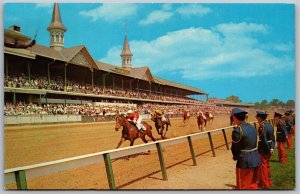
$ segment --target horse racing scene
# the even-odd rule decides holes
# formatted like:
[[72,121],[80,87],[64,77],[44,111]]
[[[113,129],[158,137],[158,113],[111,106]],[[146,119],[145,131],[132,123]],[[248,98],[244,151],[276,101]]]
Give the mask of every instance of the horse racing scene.
[[295,137],[296,133],[295,78],[295,5],[291,3],[173,3],[167,2],[151,3],[116,3],[100,2],[72,3],[67,1],[47,3],[8,2],[3,4],[3,103],[3,190],[10,190],[296,190]]

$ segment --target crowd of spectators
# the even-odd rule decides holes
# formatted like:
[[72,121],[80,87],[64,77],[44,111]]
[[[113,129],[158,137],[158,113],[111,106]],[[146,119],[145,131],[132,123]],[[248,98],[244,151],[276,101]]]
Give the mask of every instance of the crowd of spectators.
[[[79,93],[100,95],[113,96],[132,98],[144,99],[164,101],[169,101],[187,103],[199,104],[203,104],[203,101],[201,101],[186,97],[182,97],[171,95],[163,94],[163,95],[148,91],[144,91],[135,89],[133,90],[121,88],[113,87],[115,88],[108,87],[104,88],[103,86],[96,85],[95,84],[93,88],[91,84],[84,84],[77,81],[71,80],[67,80],[66,91],[68,92]],[[59,91],[64,91],[64,81],[62,77],[57,76],[49,80],[45,77],[41,76],[34,76],[36,77],[31,76],[30,79],[24,73],[19,75],[11,76],[5,76],[4,85],[5,87],[22,88],[43,89]]]
[[144,103],[143,105],[133,106],[133,104],[116,103],[102,104],[97,103],[75,104],[38,104],[19,102],[14,105],[10,102],[7,102],[4,107],[4,115],[7,116],[30,115],[80,115],[98,117],[109,116],[113,116],[117,114],[126,114],[130,110],[137,111],[143,115],[147,115],[151,114],[155,110],[160,110],[171,117],[178,117],[182,116],[184,110],[190,110],[191,116],[195,116],[198,111],[206,112],[210,112],[214,115],[219,114],[227,114],[231,112],[231,108],[227,107],[207,106],[199,105],[164,105],[156,103]]

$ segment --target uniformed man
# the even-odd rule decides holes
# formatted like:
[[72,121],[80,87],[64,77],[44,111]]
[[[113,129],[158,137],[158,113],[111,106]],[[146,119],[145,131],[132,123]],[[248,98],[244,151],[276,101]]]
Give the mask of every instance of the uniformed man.
[[277,145],[278,153],[279,162],[283,164],[287,163],[287,160],[285,147],[284,145],[287,139],[287,134],[286,127],[283,121],[281,120],[282,114],[275,112],[274,115],[275,124],[277,128],[276,133],[276,141]]
[[293,134],[294,137],[295,135],[295,115],[294,111],[291,110],[290,113],[291,111],[291,122]]
[[236,179],[237,189],[257,189],[258,187],[257,180],[258,182],[257,172],[258,174],[258,168],[260,164],[259,154],[257,148],[257,132],[255,127],[245,122],[245,119],[247,112],[238,108],[233,108],[232,113],[233,123],[236,125],[233,130],[232,135],[232,145],[231,149],[233,156],[233,160],[237,160],[236,167]]
[[261,162],[261,164],[259,167],[258,175],[259,179],[259,186],[264,189],[266,189],[270,188],[271,184],[270,173],[270,158],[274,151],[275,145],[274,129],[273,128],[270,124],[266,122],[266,119],[268,115],[266,112],[261,111],[257,111],[256,118],[259,124],[258,131],[259,139],[258,146],[258,150]]
[[292,149],[292,137],[293,133],[291,121],[290,117],[290,113],[291,115],[290,111],[286,111],[284,114],[284,121],[285,123],[288,136],[286,143],[287,143],[287,147],[288,149]]

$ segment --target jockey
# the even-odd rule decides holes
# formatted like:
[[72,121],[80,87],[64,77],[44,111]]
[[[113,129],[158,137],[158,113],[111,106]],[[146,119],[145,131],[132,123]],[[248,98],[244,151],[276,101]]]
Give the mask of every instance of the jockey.
[[200,115],[202,116],[204,120],[206,120],[206,116],[204,115],[202,111],[198,111],[197,114],[197,116],[201,116]]
[[189,110],[184,110],[184,116],[185,114],[188,118],[190,115],[190,114]]
[[158,116],[157,117],[161,119],[161,121],[166,121],[166,117],[165,117],[164,113],[157,109],[157,110],[154,111],[154,114]]
[[127,113],[126,119],[130,122],[135,124],[139,131],[142,132],[146,131],[146,127],[142,124],[141,125],[142,120],[142,116],[141,118],[137,112],[133,112],[132,110],[129,110]]

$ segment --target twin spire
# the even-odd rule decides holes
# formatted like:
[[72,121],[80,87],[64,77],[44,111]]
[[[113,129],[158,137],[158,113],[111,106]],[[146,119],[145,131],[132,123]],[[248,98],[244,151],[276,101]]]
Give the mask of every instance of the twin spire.
[[133,55],[130,50],[129,45],[127,38],[127,35],[125,35],[124,43],[123,45],[123,49],[120,56],[121,56],[122,60],[122,67],[127,70],[130,71],[132,67],[132,63],[131,59]]
[[49,31],[50,35],[50,48],[52,48],[57,51],[62,51],[64,47],[64,32],[68,31],[62,23],[59,8],[58,3],[54,3],[53,13],[52,16],[52,20],[50,24],[47,29]]
[[[57,51],[62,51],[64,47],[64,34],[67,30],[65,26],[64,26],[62,22],[59,8],[58,3],[54,3],[54,5],[51,22],[47,29],[49,31],[50,35],[50,48],[52,48]],[[133,55],[131,51],[130,52],[129,44],[127,39],[127,35],[125,34],[123,49],[120,56],[121,56],[122,60],[122,67],[127,70],[130,71],[132,67],[132,63],[131,59]]]

